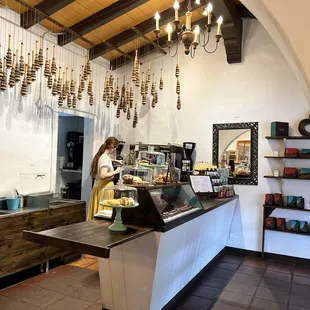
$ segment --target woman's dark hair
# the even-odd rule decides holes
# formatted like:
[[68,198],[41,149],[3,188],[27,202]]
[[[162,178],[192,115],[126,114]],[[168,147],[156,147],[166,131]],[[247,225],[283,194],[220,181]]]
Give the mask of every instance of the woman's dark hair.
[[232,160],[230,160],[229,162],[229,166],[231,167],[232,174],[235,170],[235,162]]
[[103,143],[94,157],[92,162],[91,167],[90,175],[94,178],[96,177],[98,169],[98,162],[101,155],[108,149],[115,148],[118,146],[119,142],[115,137],[108,137],[104,144]]

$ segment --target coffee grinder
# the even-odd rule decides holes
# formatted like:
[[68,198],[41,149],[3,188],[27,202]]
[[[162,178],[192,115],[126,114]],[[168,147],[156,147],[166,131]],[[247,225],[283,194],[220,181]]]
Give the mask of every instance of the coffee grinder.
[[182,171],[181,171],[183,175],[188,175],[192,173],[193,171],[193,161],[191,157],[196,146],[196,143],[192,142],[184,142],[183,144],[183,148],[185,152],[186,157],[187,158],[182,160]]
[[82,167],[83,157],[83,143],[84,137],[83,133],[79,132],[68,132],[67,135],[67,150],[68,154],[67,159],[66,169],[77,170],[81,167]]

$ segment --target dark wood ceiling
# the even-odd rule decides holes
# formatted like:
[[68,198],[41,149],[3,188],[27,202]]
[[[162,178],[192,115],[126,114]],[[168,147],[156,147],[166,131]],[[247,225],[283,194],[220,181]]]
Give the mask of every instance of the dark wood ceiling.
[[[173,0],[64,0],[3,0],[5,5],[20,14],[20,25],[27,29],[39,23],[53,32],[63,32],[58,38],[58,44],[62,46],[74,42],[90,50],[90,58],[94,59],[101,56],[110,61],[114,68],[119,66],[132,57],[135,50],[139,48],[139,52],[142,56],[156,50],[160,50],[156,43],[163,45],[166,41],[165,31],[166,25],[174,19]],[[213,22],[217,16],[223,15],[224,19],[223,30],[223,37],[226,49],[228,62],[241,62],[242,17],[254,18],[249,11],[237,0],[213,0],[214,14]],[[201,0],[199,4],[192,0],[193,23],[205,24],[206,17],[202,13],[206,2]],[[161,40],[157,42],[153,31],[155,26],[154,16],[156,11],[160,12]],[[179,14],[181,22],[186,21],[184,16],[187,9],[187,1],[179,0],[180,4]]]

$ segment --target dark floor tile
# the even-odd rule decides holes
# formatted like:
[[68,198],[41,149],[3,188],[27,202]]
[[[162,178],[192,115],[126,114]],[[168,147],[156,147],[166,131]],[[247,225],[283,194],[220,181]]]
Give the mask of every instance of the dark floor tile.
[[292,294],[303,295],[310,295],[310,287],[306,285],[302,285],[294,283],[292,284],[292,288],[291,292]]
[[293,278],[293,283],[304,285],[306,285],[310,286],[310,278],[296,275],[294,275]]
[[220,258],[221,263],[222,262],[226,262],[231,263],[238,264],[238,265],[242,263],[244,259],[243,257],[236,256],[234,255],[226,254],[224,255]]
[[246,257],[242,265],[252,267],[263,269],[265,269],[267,265],[267,262],[261,259],[257,258],[250,257]]
[[299,267],[295,266],[294,271],[293,270],[294,275],[306,277],[309,277],[310,279],[310,268],[303,267]]
[[4,296],[0,296],[0,310],[38,310],[43,309],[33,305],[15,300]]
[[210,309],[213,303],[213,301],[208,299],[195,296],[190,296],[183,301],[180,305],[178,305],[181,309],[190,310],[206,310]]
[[214,277],[207,275],[207,276],[203,278],[201,284],[204,285],[208,285],[206,286],[222,289],[229,283],[229,280],[227,279],[225,279]]
[[247,308],[249,305],[251,301],[252,297],[250,296],[234,292],[226,291],[226,290],[222,292],[218,300],[224,303],[237,306],[242,308]]
[[264,299],[284,304],[288,303],[289,293],[273,290],[263,287],[259,287],[259,288],[256,293],[256,297],[262,299]]
[[239,264],[224,262],[221,262],[217,263],[215,267],[218,268],[224,269],[227,270],[234,271],[238,268]]
[[286,305],[285,304],[281,304],[268,300],[261,299],[257,298],[255,298],[250,308],[252,310],[284,310],[286,309]]
[[275,290],[283,292],[289,292],[290,288],[290,283],[277,280],[273,279],[265,278],[263,278],[261,283],[260,285],[261,287],[265,287],[271,289],[271,290]]
[[212,308],[212,310],[244,310],[244,308],[239,307],[228,304],[223,303],[218,301],[219,302],[216,302]]
[[290,305],[289,308],[289,310],[309,310],[306,308],[295,306]]
[[191,294],[194,296],[210,299],[212,300],[217,299],[221,292],[221,289],[211,287],[203,285],[199,285],[194,291],[193,290]]
[[242,282],[252,285],[256,285],[258,286],[261,281],[261,278],[263,277],[256,275],[251,275],[242,273],[238,271],[237,271],[232,279],[233,281]]
[[238,268],[238,272],[241,272],[247,274],[253,275],[257,275],[262,276],[264,272],[264,269],[257,268],[253,267],[245,266],[246,265],[242,265]]
[[286,273],[279,272],[270,270],[267,269],[264,275],[264,278],[268,278],[277,280],[281,281],[290,282],[291,280],[291,275]]
[[276,271],[279,272],[288,273],[288,274],[292,273],[293,269],[293,265],[272,262],[268,264],[267,269],[268,270]]
[[225,290],[234,292],[246,295],[253,296],[257,288],[257,286],[251,285],[247,283],[232,281],[231,280],[227,286],[226,286]]
[[211,268],[208,274],[213,277],[217,277],[219,278],[226,279],[230,280],[233,276],[236,273],[233,271],[217,268]]
[[303,307],[309,309],[310,309],[310,294],[308,294],[308,296],[297,295],[295,294],[291,294],[290,303],[291,305],[296,306]]

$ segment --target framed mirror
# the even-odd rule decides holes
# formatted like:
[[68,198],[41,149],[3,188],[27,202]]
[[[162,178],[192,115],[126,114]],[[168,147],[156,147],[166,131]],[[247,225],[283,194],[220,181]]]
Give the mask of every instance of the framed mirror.
[[258,185],[258,122],[252,122],[250,123],[238,123],[216,124],[213,125],[213,164],[218,167],[230,169],[229,184],[250,185]]

